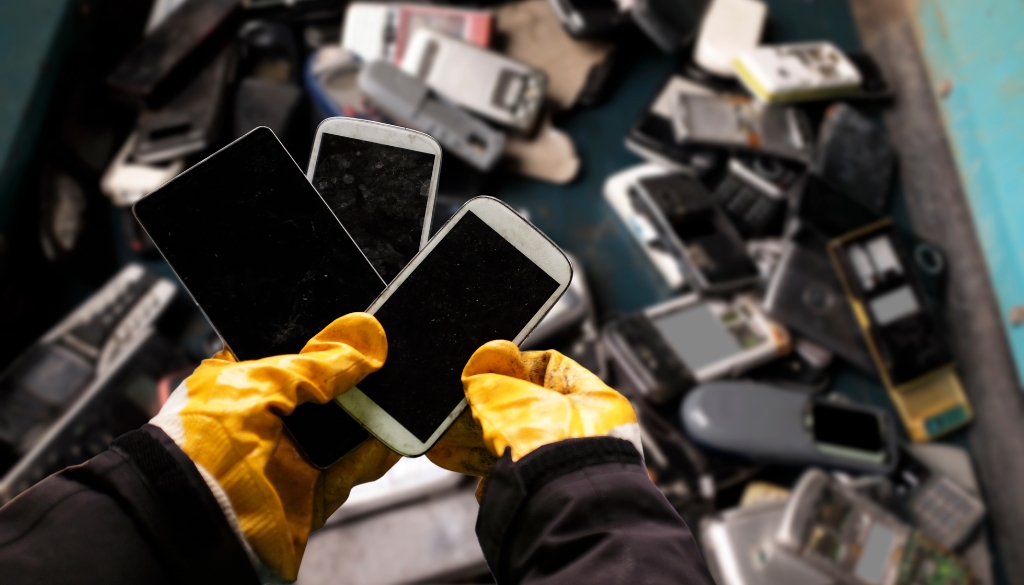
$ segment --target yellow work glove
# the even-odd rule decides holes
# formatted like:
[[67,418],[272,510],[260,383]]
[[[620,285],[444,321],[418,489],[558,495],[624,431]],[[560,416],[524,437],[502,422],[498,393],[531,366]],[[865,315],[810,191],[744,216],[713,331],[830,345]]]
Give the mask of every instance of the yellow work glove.
[[486,476],[495,459],[486,460],[479,454],[483,450],[494,458],[500,457],[510,447],[512,460],[516,461],[541,446],[566,439],[602,436],[612,436],[631,441],[642,454],[637,418],[628,400],[574,361],[554,350],[521,352],[515,344],[507,341],[492,341],[479,348],[470,359],[463,371],[462,379],[472,418],[480,428],[475,431],[465,412],[456,423],[461,425],[454,437],[444,436],[427,455],[439,466],[459,472]]
[[334,321],[307,343],[300,353],[238,363],[226,349],[204,362],[180,385],[151,423],[161,427],[197,466],[234,527],[257,558],[253,560],[261,579],[273,581],[295,581],[310,532],[322,527],[329,516],[347,499],[352,486],[378,479],[401,458],[373,437],[330,468],[322,471],[307,463],[280,420],[304,402],[326,403],[359,383],[365,376],[380,369],[387,355],[385,331],[374,317],[364,313],[352,313]]

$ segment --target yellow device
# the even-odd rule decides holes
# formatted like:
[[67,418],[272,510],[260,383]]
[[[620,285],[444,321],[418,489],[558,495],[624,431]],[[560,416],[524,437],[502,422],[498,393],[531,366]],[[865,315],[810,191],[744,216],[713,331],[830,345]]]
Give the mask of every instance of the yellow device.
[[830,257],[864,337],[870,354],[912,440],[918,442],[931,440],[963,426],[972,421],[973,413],[956,373],[952,355],[943,338],[936,319],[927,308],[920,286],[908,268],[909,263],[890,220],[886,219],[865,226],[831,241],[828,247]]

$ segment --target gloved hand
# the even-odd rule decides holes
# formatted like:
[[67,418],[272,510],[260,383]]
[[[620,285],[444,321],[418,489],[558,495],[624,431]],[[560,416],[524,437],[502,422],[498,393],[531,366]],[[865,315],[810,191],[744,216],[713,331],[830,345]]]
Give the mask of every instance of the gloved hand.
[[554,350],[521,352],[515,344],[507,341],[492,341],[479,348],[470,359],[463,371],[462,380],[472,417],[481,429],[475,432],[466,419],[468,412],[461,415],[462,426],[450,440],[447,433],[427,455],[437,464],[450,470],[477,475],[486,475],[494,464],[485,465],[479,452],[484,449],[494,458],[500,457],[508,446],[511,450],[512,461],[516,461],[541,446],[566,439],[600,436],[614,436],[631,441],[642,454],[637,418],[628,400],[574,361]]
[[383,365],[387,351],[386,335],[377,320],[366,313],[355,313],[340,317],[309,341],[299,353],[238,363],[227,349],[205,361],[180,385],[151,423],[162,428],[198,467],[231,521],[262,563],[274,573],[260,575],[265,579],[294,581],[310,532],[323,526],[326,520],[347,498],[353,486],[378,479],[401,458],[373,437],[327,470],[318,470],[306,461],[283,426],[281,417],[290,414],[299,404],[309,401],[325,403],[346,391]]

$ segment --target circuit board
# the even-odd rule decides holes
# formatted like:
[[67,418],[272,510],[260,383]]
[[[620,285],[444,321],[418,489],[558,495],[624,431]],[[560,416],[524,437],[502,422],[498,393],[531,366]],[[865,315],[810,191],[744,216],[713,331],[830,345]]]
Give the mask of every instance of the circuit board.
[[918,531],[914,531],[908,540],[900,569],[897,585],[967,585],[975,582],[969,567],[965,561],[950,553],[922,535]]

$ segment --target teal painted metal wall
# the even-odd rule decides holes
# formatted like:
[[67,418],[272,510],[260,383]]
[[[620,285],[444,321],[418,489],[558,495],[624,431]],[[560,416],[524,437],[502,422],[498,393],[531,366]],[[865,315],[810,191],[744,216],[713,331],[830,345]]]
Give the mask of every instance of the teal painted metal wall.
[[922,50],[938,100],[943,119],[986,259],[1022,386],[1024,379],[1024,325],[1014,326],[1010,320],[1013,307],[1024,307],[1024,3],[1020,0],[916,0],[911,8]]

